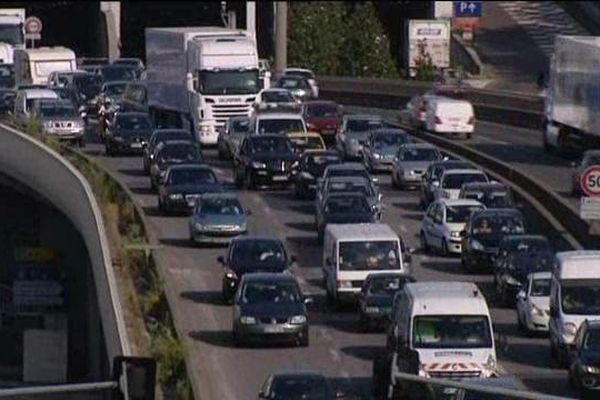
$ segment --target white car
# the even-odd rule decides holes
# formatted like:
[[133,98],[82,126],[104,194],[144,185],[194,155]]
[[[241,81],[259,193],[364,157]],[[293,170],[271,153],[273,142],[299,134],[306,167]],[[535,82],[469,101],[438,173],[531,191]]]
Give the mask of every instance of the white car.
[[422,248],[426,251],[433,249],[440,250],[443,256],[447,256],[451,253],[456,254],[461,254],[461,233],[464,229],[471,212],[485,209],[485,206],[476,200],[464,199],[442,199],[431,203],[424,216],[420,235]]
[[300,68],[295,68],[291,67],[287,68],[283,71],[283,75],[293,75],[300,76],[306,79],[310,85],[313,93],[313,98],[318,98],[319,93],[319,89],[314,72],[308,69]]
[[267,89],[264,89],[259,92],[256,97],[253,106],[254,110],[258,112],[269,110],[277,110],[300,111],[300,102],[294,98],[289,90],[281,88],[271,88]]
[[272,112],[268,113],[262,113],[254,114],[250,119],[248,132],[252,134],[286,134],[294,132],[300,132],[307,133],[307,128],[304,119],[300,114],[288,112]]
[[517,295],[516,306],[517,310],[519,327],[527,333],[540,332],[548,332],[549,328],[549,307],[550,285],[552,276],[551,272],[536,272],[528,275],[526,285]]
[[450,199],[458,199],[463,183],[480,182],[489,183],[489,178],[483,171],[476,169],[452,169],[450,170],[445,170],[439,180],[439,185],[433,193],[434,197],[434,200],[445,198]]

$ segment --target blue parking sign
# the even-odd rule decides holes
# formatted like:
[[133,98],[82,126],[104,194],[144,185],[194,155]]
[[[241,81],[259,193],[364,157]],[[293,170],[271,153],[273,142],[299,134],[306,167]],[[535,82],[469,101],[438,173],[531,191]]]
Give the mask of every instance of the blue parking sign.
[[482,16],[482,1],[454,1],[454,17],[457,18],[473,18],[473,17],[477,18]]

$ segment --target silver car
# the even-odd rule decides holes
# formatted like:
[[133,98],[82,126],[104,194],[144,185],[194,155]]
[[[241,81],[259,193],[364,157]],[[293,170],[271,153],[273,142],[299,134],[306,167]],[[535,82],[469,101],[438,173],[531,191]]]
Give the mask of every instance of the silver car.
[[192,215],[189,220],[189,229],[190,241],[194,243],[228,243],[234,238],[247,232],[247,216],[251,213],[247,210],[244,210],[235,193],[228,193],[206,193],[197,198]]
[[382,194],[380,194],[375,184],[368,178],[356,176],[336,176],[328,179],[324,182],[322,190],[316,198],[317,206],[317,210],[319,207],[319,203],[326,199],[330,194],[346,192],[351,193],[361,193],[365,196],[371,208],[376,214],[377,219],[380,220],[382,213]]
[[392,171],[394,160],[401,146],[410,143],[414,143],[414,140],[403,130],[395,128],[385,128],[372,131],[369,140],[365,143],[363,151],[364,158],[364,162],[370,173],[374,173],[380,171]]
[[336,148],[345,159],[362,159],[363,155],[363,146],[368,140],[371,131],[378,129],[383,128],[384,124],[381,116],[375,115],[367,115],[354,114],[343,116],[340,134],[336,138]]
[[574,161],[571,165],[572,169],[571,178],[571,192],[573,196],[578,196],[582,194],[582,191],[580,181],[581,176],[585,170],[589,167],[593,165],[600,165],[600,150],[588,150],[583,153],[582,160],[578,166]]
[[392,183],[395,188],[404,188],[408,186],[416,186],[421,184],[422,177],[428,168],[432,163],[443,159],[442,155],[436,147],[427,143],[415,143],[401,146],[394,160],[392,174]]
[[42,126],[43,134],[49,136],[53,136],[61,140],[76,142],[79,146],[83,146],[85,127],[85,123],[78,110],[71,101],[59,100],[40,100],[37,106],[37,112],[41,120]]

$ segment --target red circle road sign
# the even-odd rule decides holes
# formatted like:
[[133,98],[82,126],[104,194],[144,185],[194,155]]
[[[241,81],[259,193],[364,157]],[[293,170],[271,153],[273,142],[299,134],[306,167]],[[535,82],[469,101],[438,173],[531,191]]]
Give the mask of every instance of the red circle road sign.
[[600,196],[600,165],[595,165],[589,167],[585,169],[580,178],[580,183],[582,191],[589,196],[594,197]]
[[34,16],[29,16],[25,21],[25,29],[26,33],[31,34],[37,34],[41,33],[43,27],[42,22],[39,18]]

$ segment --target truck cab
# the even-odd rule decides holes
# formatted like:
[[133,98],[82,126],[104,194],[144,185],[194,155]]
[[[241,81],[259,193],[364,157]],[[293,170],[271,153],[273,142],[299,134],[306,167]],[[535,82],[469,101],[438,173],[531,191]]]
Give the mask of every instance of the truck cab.
[[25,9],[0,9],[0,64],[13,64],[13,54],[15,49],[18,48],[22,49],[25,48],[24,32]]
[[74,71],[77,69],[75,53],[70,49],[63,47],[41,47],[32,49],[16,49],[14,53],[15,82],[17,86],[24,84],[43,85],[47,85],[49,75],[55,71]]

